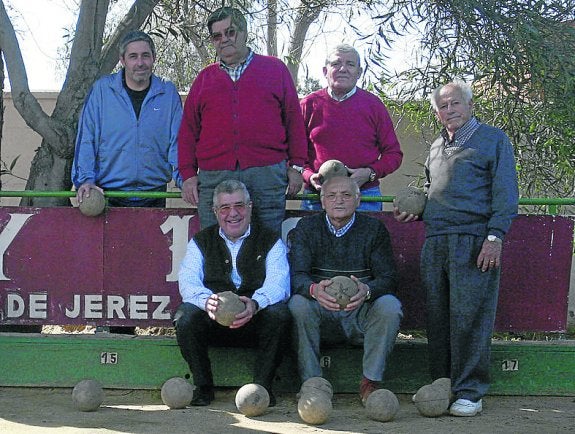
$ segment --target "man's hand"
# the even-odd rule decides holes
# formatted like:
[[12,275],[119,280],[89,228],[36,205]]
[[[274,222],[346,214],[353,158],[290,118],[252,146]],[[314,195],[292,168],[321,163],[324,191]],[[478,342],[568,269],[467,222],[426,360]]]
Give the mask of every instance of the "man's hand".
[[104,190],[101,188],[92,183],[87,182],[87,183],[82,184],[78,189],[76,193],[76,197],[79,203],[83,201],[85,197],[89,197],[90,195],[90,191],[93,189],[98,191],[103,194],[104,194]]
[[182,185],[181,191],[182,199],[186,202],[194,206],[197,206],[199,200],[198,187],[198,177],[194,176],[185,180]]
[[397,222],[406,223],[418,220],[418,216],[413,214],[409,214],[406,212],[401,212],[400,214],[399,210],[395,204],[395,199],[394,202],[393,215]]
[[303,178],[301,174],[296,170],[288,166],[287,174],[288,178],[288,183],[287,194],[291,196],[296,194],[300,191],[303,184]]
[[369,168],[360,168],[354,169],[348,168],[348,172],[350,173],[350,178],[352,178],[357,184],[360,189],[363,184],[364,184],[368,182],[371,174],[371,169]]
[[321,177],[319,173],[313,173],[315,174],[311,175],[309,179],[310,185],[318,191],[322,190],[321,189],[321,182],[320,184]]
[[255,303],[253,299],[243,296],[239,296],[240,300],[244,303],[246,307],[245,310],[236,315],[234,322],[230,326],[231,329],[239,328],[243,326],[249,322],[257,312],[257,308]]
[[210,318],[211,319],[215,321],[216,320],[215,313],[217,310],[219,299],[217,293],[213,293],[215,294],[210,295],[206,301],[205,306],[205,310]]
[[337,299],[330,295],[324,290],[332,284],[332,282],[330,279],[325,279],[313,285],[313,292],[312,296],[316,299],[321,306],[328,310],[333,311],[341,311],[340,306],[337,302]]
[[502,246],[502,243],[499,241],[489,241],[486,239],[483,243],[482,248],[478,256],[476,266],[484,272],[490,269],[494,269],[500,266]]
[[352,311],[360,307],[366,300],[369,290],[370,289],[368,285],[362,282],[354,276],[352,274],[351,278],[358,286],[358,293],[354,295],[354,296],[350,298],[350,303],[345,307],[344,311]]

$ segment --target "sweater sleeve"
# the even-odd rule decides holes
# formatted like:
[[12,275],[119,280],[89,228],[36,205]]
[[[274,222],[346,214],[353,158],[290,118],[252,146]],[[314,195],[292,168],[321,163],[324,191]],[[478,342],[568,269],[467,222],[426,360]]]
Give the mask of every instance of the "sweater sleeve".
[[309,287],[314,281],[311,276],[313,250],[312,249],[313,238],[309,239],[308,235],[304,227],[306,222],[304,217],[288,235],[288,256],[290,269],[291,287],[292,294],[299,294],[311,299],[309,292]]
[[283,113],[288,149],[288,163],[303,166],[307,159],[307,141],[304,123],[302,113],[300,107],[297,91],[288,69],[283,65],[284,98]]
[[198,99],[203,76],[201,73],[193,82],[185,102],[177,139],[178,143],[178,169],[182,179],[184,181],[197,175],[198,167],[196,152],[196,146],[199,139],[201,127],[200,105]]
[[390,236],[383,222],[377,220],[377,227],[372,242],[371,248],[369,252],[369,261],[372,273],[372,279],[365,282],[369,286],[372,293],[372,300],[387,294],[395,294],[397,287],[397,275],[395,262],[392,249]]
[[375,109],[378,113],[378,123],[376,133],[377,146],[380,152],[380,159],[375,162],[372,167],[375,171],[378,178],[382,178],[396,171],[401,165],[403,154],[401,150],[399,141],[396,134],[392,120],[385,105],[380,100]]

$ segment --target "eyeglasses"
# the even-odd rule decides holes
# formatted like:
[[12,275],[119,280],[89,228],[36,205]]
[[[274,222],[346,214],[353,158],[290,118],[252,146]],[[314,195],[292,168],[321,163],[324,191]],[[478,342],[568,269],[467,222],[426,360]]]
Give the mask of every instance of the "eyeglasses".
[[341,194],[333,193],[328,193],[323,196],[327,201],[331,202],[335,202],[338,198],[338,197],[345,202],[350,201],[356,198],[356,196],[350,193],[339,193]]
[[[225,28],[224,33],[227,39],[231,39],[235,38],[235,37],[238,32],[238,30],[234,27],[230,27],[226,29]],[[222,42],[220,41],[224,38],[223,37],[222,33],[218,32],[210,34],[210,37],[213,43]]]
[[247,204],[242,202],[238,202],[240,203],[221,205],[223,206],[216,207],[213,209],[221,215],[229,215],[234,209],[239,213],[243,213],[249,205],[250,204]]

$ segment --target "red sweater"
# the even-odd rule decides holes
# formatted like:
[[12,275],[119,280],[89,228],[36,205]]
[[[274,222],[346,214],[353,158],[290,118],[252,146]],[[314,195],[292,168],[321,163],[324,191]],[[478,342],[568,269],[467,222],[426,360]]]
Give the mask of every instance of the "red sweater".
[[[322,163],[331,159],[338,159],[351,168],[372,167],[377,174],[377,178],[381,178],[393,172],[400,166],[403,156],[388,110],[378,97],[358,87],[355,94],[346,100],[339,102],[330,97],[326,89],[322,89],[307,96],[300,101],[308,136],[308,164],[304,173],[304,179],[308,184],[310,175],[317,173]],[[364,184],[361,188],[367,188],[379,185],[379,180]]]
[[255,54],[253,59],[238,81],[234,83],[226,72],[220,69],[219,63],[215,63],[202,70],[194,81],[185,102],[183,116],[178,137],[178,167],[184,180],[197,175],[197,170],[234,170],[238,162],[241,169],[252,167],[273,165],[285,159],[290,164],[303,165],[306,160],[307,152],[305,129],[295,86],[287,68],[279,59]]

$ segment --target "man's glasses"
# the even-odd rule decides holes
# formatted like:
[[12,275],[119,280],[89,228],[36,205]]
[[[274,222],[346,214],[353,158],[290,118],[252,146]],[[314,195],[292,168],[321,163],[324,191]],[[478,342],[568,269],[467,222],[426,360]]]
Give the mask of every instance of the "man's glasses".
[[326,200],[330,202],[334,202],[339,198],[346,202],[355,199],[356,196],[350,193],[343,193],[339,194],[333,193],[328,193],[323,196]]
[[239,213],[243,213],[246,209],[249,204],[243,203],[244,202],[241,202],[233,204],[228,204],[217,207],[214,209],[221,215],[229,215],[234,209]]
[[[224,33],[227,39],[233,39],[237,35],[238,31],[235,27],[230,27],[226,29],[225,29]],[[212,33],[210,36],[211,40],[215,43],[220,42],[223,38],[223,34],[219,32],[215,32],[217,33]]]

